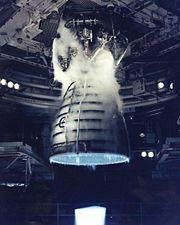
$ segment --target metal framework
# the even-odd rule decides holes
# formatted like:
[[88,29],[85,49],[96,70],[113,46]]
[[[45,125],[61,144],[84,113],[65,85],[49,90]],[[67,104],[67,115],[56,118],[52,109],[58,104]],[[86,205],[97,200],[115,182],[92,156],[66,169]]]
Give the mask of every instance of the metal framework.
[[35,155],[32,151],[32,147],[26,144],[23,144],[23,142],[1,142],[0,144],[0,148],[1,174],[0,185],[3,185],[11,187],[16,186],[22,186],[26,187],[29,185],[32,173],[33,173],[34,167],[34,166],[39,165],[43,165],[43,164],[42,160]]

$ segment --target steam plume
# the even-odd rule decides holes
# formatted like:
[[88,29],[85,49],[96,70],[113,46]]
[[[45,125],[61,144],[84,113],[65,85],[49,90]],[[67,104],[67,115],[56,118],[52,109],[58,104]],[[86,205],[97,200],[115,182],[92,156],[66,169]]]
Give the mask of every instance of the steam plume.
[[[58,33],[60,33],[60,38],[55,38],[53,44],[53,55],[54,79],[62,83],[63,87],[63,95],[68,87],[72,82],[76,82],[83,83],[86,78],[86,83],[91,85],[95,88],[97,93],[103,95],[103,101],[108,107],[109,103],[111,106],[113,103],[117,105],[119,112],[122,108],[122,102],[119,95],[118,90],[119,90],[119,86],[116,81],[115,76],[115,63],[112,55],[110,51],[105,47],[99,51],[95,57],[88,57],[83,50],[83,48],[76,35],[64,26],[64,22],[61,22],[58,29]],[[78,49],[77,55],[71,59],[69,68],[65,71],[62,70],[58,61],[58,56],[62,56],[64,58],[68,58],[68,51],[69,47]]]

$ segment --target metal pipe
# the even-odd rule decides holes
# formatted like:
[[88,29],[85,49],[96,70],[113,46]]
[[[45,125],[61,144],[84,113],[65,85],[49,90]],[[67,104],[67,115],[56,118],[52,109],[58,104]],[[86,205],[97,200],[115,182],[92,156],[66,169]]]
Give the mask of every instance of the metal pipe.
[[77,130],[76,145],[76,153],[79,153],[79,151],[78,147],[79,143],[78,144],[79,140],[79,135],[80,121],[81,110],[81,106],[83,102],[86,97],[86,87],[87,85],[86,78],[85,76],[84,83],[84,89],[82,90],[84,90],[82,99],[81,100],[79,104],[78,120],[77,125]]
[[97,19],[86,19],[82,20],[76,19],[70,19],[72,20],[68,20],[65,24],[66,29],[67,28],[72,28],[70,27],[74,26],[72,27],[82,25],[84,24],[93,25],[91,24],[95,25],[100,24],[98,25],[103,25],[102,21],[101,21]]

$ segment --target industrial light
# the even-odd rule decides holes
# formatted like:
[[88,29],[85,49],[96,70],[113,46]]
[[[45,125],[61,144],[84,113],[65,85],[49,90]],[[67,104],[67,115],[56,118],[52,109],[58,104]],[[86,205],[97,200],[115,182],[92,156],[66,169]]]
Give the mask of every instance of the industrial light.
[[75,225],[103,225],[105,224],[106,208],[104,207],[94,206],[90,206],[92,207],[87,207],[83,208],[75,209]]
[[19,90],[20,89],[20,85],[17,83],[14,84],[14,89]]
[[0,83],[2,86],[6,86],[7,84],[7,87],[11,89],[14,88],[15,90],[19,90],[20,88],[20,84],[19,83],[15,83],[14,85],[14,82],[10,80],[8,82],[6,79],[2,78],[0,81]]
[[8,182],[10,183],[6,182],[8,183],[0,183],[0,185],[10,187],[15,187],[15,186],[19,187],[23,187],[26,185],[23,183],[12,183]]
[[147,157],[147,152],[143,151],[142,153],[141,151],[141,157],[144,157],[142,158]]
[[148,156],[149,158],[153,158],[154,156],[154,152],[150,151],[149,153],[148,151]]
[[145,133],[142,132],[138,135],[142,138],[146,137],[145,136]]
[[174,84],[175,83],[171,82],[169,87],[170,87],[171,90],[175,89],[174,88]]
[[9,81],[7,84],[7,85],[9,88],[13,88],[14,84],[12,81]]
[[158,89],[161,89],[165,87],[165,86],[164,82],[160,81],[159,83],[158,81]]
[[7,84],[7,83],[6,79],[1,79],[0,84],[4,86]]

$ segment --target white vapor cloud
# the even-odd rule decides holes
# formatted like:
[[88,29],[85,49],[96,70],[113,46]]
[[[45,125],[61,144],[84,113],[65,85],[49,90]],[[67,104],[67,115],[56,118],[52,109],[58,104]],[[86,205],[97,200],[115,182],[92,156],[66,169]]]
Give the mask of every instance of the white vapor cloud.
[[[113,104],[113,101],[117,106],[120,112],[122,108],[122,102],[118,92],[119,86],[116,80],[115,75],[115,63],[112,55],[110,51],[106,48],[101,49],[96,56],[91,58],[87,57],[83,50],[82,44],[79,41],[77,36],[64,26],[65,22],[61,22],[57,31],[62,36],[59,38],[55,38],[53,44],[53,55],[52,59],[54,70],[54,79],[62,83],[63,87],[62,91],[64,94],[68,87],[72,82],[76,82],[83,83],[86,78],[86,82],[94,87],[94,93],[101,94],[103,101],[107,106]],[[79,49],[76,57],[72,57],[69,68],[63,72],[58,61],[58,56],[60,55],[66,58],[68,57],[68,48],[70,47]]]

